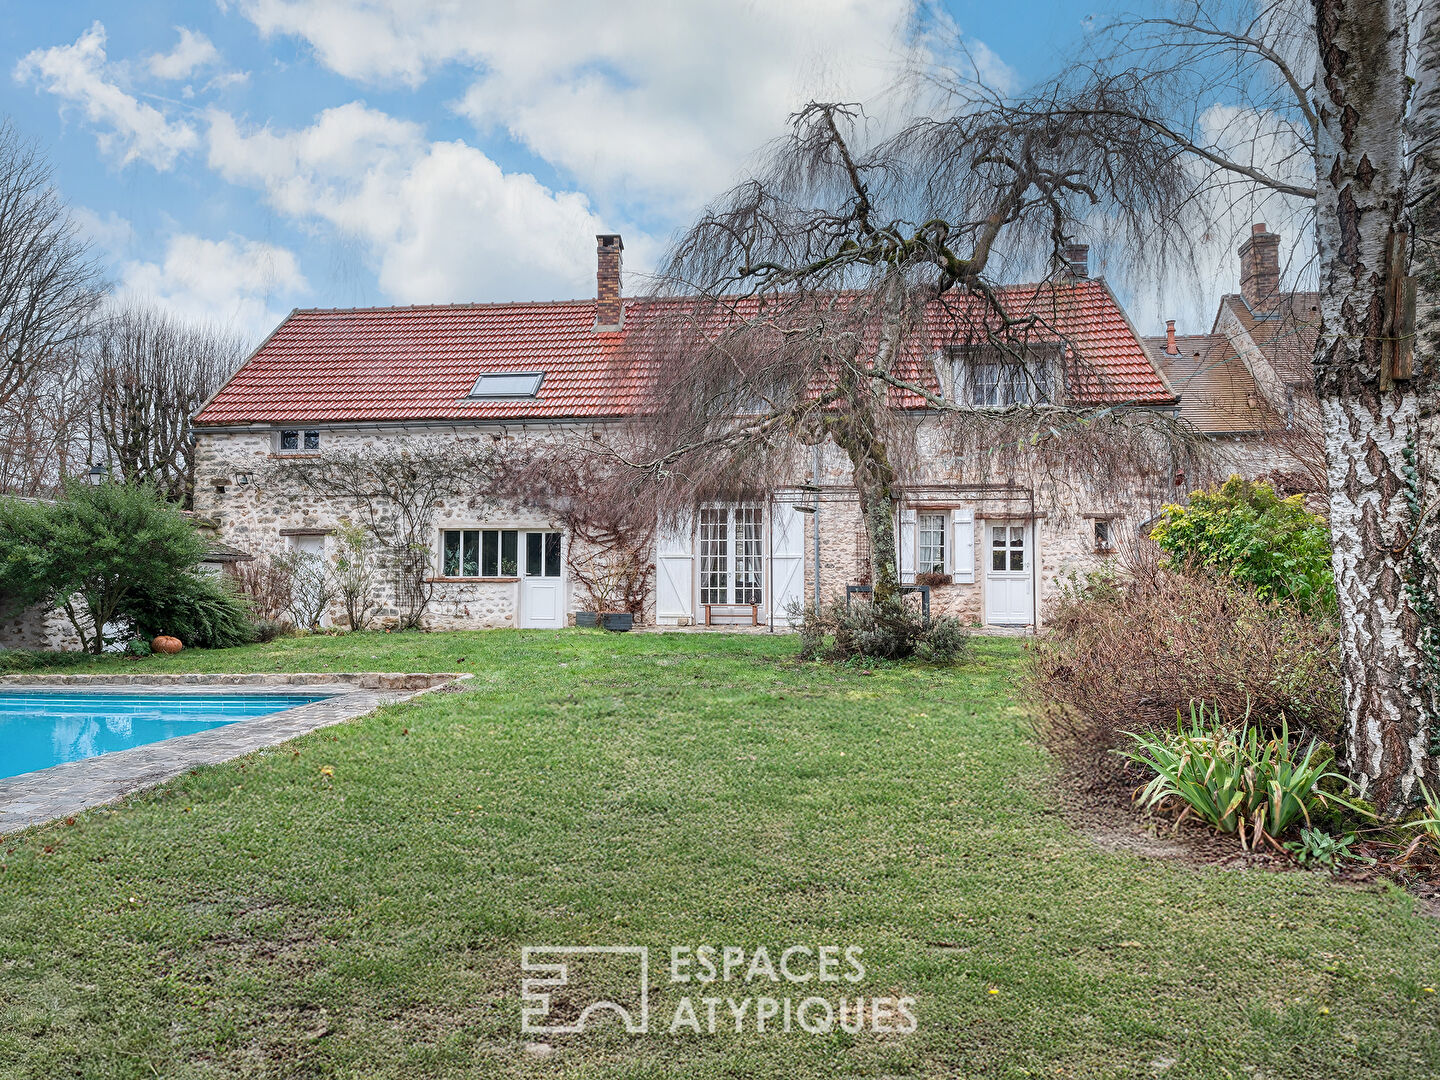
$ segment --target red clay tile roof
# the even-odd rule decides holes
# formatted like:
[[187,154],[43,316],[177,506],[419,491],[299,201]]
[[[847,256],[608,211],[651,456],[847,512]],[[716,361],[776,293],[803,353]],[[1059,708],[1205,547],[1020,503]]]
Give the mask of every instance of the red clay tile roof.
[[1221,304],[1234,313],[1283,382],[1309,385],[1313,379],[1313,360],[1319,333],[1319,294],[1311,291],[1279,294],[1267,311],[1253,311],[1240,295],[1227,295],[1222,298]]
[[1208,434],[1256,432],[1284,427],[1282,421],[1264,399],[1248,369],[1224,335],[1194,335],[1176,337],[1179,356],[1167,354],[1165,337],[1146,338],[1145,342],[1158,366],[1180,397],[1180,416]]
[[[630,414],[642,405],[648,382],[647,364],[621,348],[626,332],[594,333],[595,302],[575,301],[293,311],[195,418],[198,425],[449,420],[528,420],[599,419]],[[1080,354],[1068,373],[1072,395],[1080,404],[1121,403],[1169,404],[1174,402],[1107,287],[1096,279],[1002,289],[1007,314],[1036,314],[1041,322],[1033,340],[1057,341],[1061,336]],[[471,401],[466,398],[480,373],[544,371],[545,375],[536,399]],[[626,301],[626,317],[633,325],[644,301]],[[934,376],[928,364],[916,365],[934,389]]]

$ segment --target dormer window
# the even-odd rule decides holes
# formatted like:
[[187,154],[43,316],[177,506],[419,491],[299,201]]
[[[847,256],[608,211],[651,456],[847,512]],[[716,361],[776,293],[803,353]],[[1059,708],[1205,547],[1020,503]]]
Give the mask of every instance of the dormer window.
[[977,408],[1001,408],[1051,403],[1054,399],[1054,365],[1044,357],[1027,353],[1023,356],[1016,356],[993,347],[961,347],[948,350],[950,399]]
[[544,372],[507,372],[482,374],[478,377],[469,395],[473,399],[506,399],[535,398],[544,378]]

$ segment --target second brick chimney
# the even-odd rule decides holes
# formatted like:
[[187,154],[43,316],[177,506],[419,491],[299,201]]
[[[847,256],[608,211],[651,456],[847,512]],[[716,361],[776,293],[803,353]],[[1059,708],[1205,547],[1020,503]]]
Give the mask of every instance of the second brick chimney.
[[598,331],[612,331],[620,329],[623,322],[623,305],[621,297],[621,254],[624,248],[620,234],[597,234],[597,296],[595,324],[594,329]]
[[1265,223],[1252,224],[1251,236],[1238,248],[1241,267],[1241,292],[1245,302],[1255,311],[1266,311],[1273,307],[1279,294],[1280,284],[1279,249],[1281,236],[1267,232]]
[[1175,320],[1167,320],[1166,325],[1166,346],[1165,351],[1167,355],[1179,355],[1179,350],[1176,339]]
[[1083,279],[1088,277],[1088,256],[1089,246],[1085,244],[1069,243],[1064,247],[1064,257],[1067,271],[1074,277]]

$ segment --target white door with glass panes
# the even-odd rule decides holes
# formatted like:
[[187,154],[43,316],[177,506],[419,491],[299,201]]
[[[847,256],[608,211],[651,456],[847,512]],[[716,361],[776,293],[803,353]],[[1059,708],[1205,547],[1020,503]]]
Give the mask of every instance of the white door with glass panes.
[[700,605],[764,604],[764,551],[763,510],[759,506],[701,507],[698,515],[696,537],[698,557],[698,601]]
[[1034,620],[1032,551],[1032,526],[1028,521],[985,521],[984,535],[986,542],[985,604],[987,625],[1030,625]]
[[520,626],[530,628],[560,628],[566,623],[561,533],[557,531],[526,531],[520,533]]

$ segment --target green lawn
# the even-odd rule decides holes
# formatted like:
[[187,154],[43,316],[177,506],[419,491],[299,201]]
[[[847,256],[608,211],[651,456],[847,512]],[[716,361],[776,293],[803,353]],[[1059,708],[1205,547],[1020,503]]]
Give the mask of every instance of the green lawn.
[[[1009,686],[1019,644],[987,638],[962,668],[849,670],[793,663],[790,641],[765,636],[506,632],[318,638],[147,662],[98,661],[128,670],[472,670],[464,692],[433,694],[237,763],[199,771],[146,797],[5,842],[0,877],[0,1072],[39,1077],[392,1076],[648,1078],[745,1077],[1426,1077],[1440,1071],[1439,927],[1397,888],[1349,889],[1308,873],[1207,870],[1101,851],[1067,825]],[[667,1033],[682,988],[664,981],[671,945],[862,946],[867,979],[826,993],[913,996],[919,1025],[914,1034]],[[646,944],[652,952],[652,1034],[626,1037],[608,1023],[538,1056],[520,1033],[520,947],[527,944]],[[791,992],[731,983],[730,996]],[[624,993],[613,971],[601,987]]]

